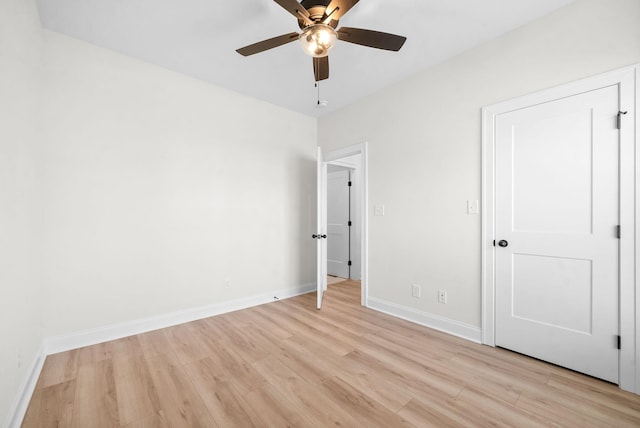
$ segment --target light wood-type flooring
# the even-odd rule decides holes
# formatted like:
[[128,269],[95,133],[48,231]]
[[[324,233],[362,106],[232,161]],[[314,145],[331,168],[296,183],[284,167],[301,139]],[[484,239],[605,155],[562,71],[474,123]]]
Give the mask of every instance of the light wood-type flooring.
[[359,282],[346,281],[330,286],[321,312],[315,309],[315,293],[55,355],[48,356],[26,416],[23,427],[276,427],[292,426],[313,427],[339,426],[352,427],[476,427],[493,426],[640,427],[640,397],[623,391],[610,384],[501,349],[482,346],[361,307],[359,303]]
[[329,286],[336,283],[341,282],[346,280],[346,278],[339,277],[337,276],[327,275],[327,285]]

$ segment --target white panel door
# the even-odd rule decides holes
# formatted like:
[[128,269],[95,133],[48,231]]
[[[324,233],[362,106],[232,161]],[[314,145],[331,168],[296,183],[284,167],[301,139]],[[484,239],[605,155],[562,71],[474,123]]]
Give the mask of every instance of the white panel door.
[[317,242],[317,308],[321,309],[323,294],[327,287],[327,274],[326,270],[327,264],[327,249],[326,244],[327,232],[326,211],[327,213],[326,196],[327,172],[327,165],[323,161],[322,151],[320,147],[317,148],[317,226],[316,233],[312,235]]
[[612,382],[618,383],[619,281],[618,274],[619,243],[616,232],[619,219],[619,132],[615,123],[619,105],[619,89],[616,85],[501,114],[496,117],[495,187],[496,231],[496,345],[500,346]]
[[350,214],[350,200],[349,183],[350,177],[349,170],[345,170],[329,172],[327,176],[327,274],[345,278],[350,278],[349,266],[350,246],[349,226]]

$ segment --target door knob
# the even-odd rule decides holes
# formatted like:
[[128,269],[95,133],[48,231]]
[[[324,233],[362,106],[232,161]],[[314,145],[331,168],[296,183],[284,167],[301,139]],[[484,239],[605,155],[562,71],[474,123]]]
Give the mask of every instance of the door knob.
[[498,243],[499,246],[502,247],[507,247],[508,245],[508,241],[504,240],[500,240]]

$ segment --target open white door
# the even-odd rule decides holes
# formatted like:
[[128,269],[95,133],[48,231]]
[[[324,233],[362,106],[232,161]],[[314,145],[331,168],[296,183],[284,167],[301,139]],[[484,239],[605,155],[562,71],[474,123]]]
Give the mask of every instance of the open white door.
[[317,242],[317,308],[321,309],[323,294],[327,287],[327,251],[326,240],[327,236],[326,205],[327,171],[326,163],[323,162],[322,150],[319,146],[317,149],[317,230],[313,236]]

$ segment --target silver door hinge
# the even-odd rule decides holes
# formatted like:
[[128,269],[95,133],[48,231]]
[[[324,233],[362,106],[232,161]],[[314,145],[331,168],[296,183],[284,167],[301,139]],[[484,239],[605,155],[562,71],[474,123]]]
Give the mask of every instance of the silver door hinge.
[[616,227],[616,237],[617,239],[621,239],[621,227],[622,226],[618,225]]

